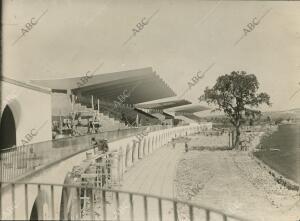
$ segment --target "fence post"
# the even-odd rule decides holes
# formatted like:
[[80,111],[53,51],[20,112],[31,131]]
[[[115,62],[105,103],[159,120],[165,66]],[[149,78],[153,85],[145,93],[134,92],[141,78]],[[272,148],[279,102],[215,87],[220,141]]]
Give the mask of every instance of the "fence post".
[[235,140],[234,135],[235,137],[235,133],[233,129],[232,131],[232,147],[234,147]]
[[231,147],[231,132],[229,130],[228,135],[228,137],[229,141],[228,139],[229,146],[229,150]]

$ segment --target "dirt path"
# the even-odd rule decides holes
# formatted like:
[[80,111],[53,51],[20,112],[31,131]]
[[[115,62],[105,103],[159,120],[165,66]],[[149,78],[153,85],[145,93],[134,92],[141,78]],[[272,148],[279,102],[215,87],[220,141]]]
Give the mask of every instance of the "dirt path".
[[[227,213],[233,214],[253,220],[270,221],[299,220],[300,216],[300,205],[296,202],[300,199],[295,191],[281,190],[273,180],[270,175],[257,166],[255,162],[245,152],[225,151],[192,151],[187,154],[185,154],[178,166],[177,177],[177,189],[180,198],[223,210]],[[272,188],[274,184],[277,188]],[[270,187],[269,191],[267,187]]]

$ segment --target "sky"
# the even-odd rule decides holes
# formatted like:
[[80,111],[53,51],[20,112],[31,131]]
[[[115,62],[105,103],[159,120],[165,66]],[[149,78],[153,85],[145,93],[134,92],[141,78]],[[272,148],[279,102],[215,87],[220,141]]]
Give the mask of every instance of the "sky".
[[[181,97],[198,103],[198,97],[203,94],[205,87],[212,87],[219,75],[228,74],[232,71],[243,71],[256,75],[260,84],[260,91],[268,93],[271,97],[272,107],[263,106],[261,110],[285,110],[295,108],[300,108],[300,92],[290,98],[300,87],[300,2],[260,1],[232,1],[164,0],[102,0],[95,1],[63,0],[5,0],[3,6],[3,75],[18,80],[28,82],[33,79],[51,79],[82,76],[88,71],[93,71],[99,64],[103,64],[96,74],[113,72],[147,67],[151,67],[180,96],[187,90],[189,82],[199,71],[203,72],[211,66],[202,79]],[[143,21],[148,21],[147,25],[133,36],[133,28],[137,29],[136,25]],[[259,23],[251,30],[247,28],[248,24],[260,19]],[[24,31],[27,23],[32,22],[36,24]],[[245,34],[245,27],[249,32]]]

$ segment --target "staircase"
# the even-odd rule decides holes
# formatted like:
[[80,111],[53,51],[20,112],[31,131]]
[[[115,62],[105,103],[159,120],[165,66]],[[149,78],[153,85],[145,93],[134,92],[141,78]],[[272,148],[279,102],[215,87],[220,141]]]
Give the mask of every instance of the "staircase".
[[101,127],[102,129],[100,130],[105,130],[105,131],[110,130],[123,129],[128,127],[125,124],[114,118],[109,116],[109,114],[107,114],[100,112],[98,114],[98,111],[91,108],[89,108],[84,105],[77,103],[74,106],[74,110],[77,111],[83,112],[85,116],[94,116],[96,115],[102,127]]

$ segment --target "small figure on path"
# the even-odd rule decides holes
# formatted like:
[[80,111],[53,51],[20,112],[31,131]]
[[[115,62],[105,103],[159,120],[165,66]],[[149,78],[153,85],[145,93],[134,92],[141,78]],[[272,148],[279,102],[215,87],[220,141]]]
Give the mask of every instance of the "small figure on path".
[[176,139],[172,138],[172,145],[174,150],[176,144],[175,141],[175,140]]
[[188,145],[186,141],[185,144],[185,152],[188,152]]

